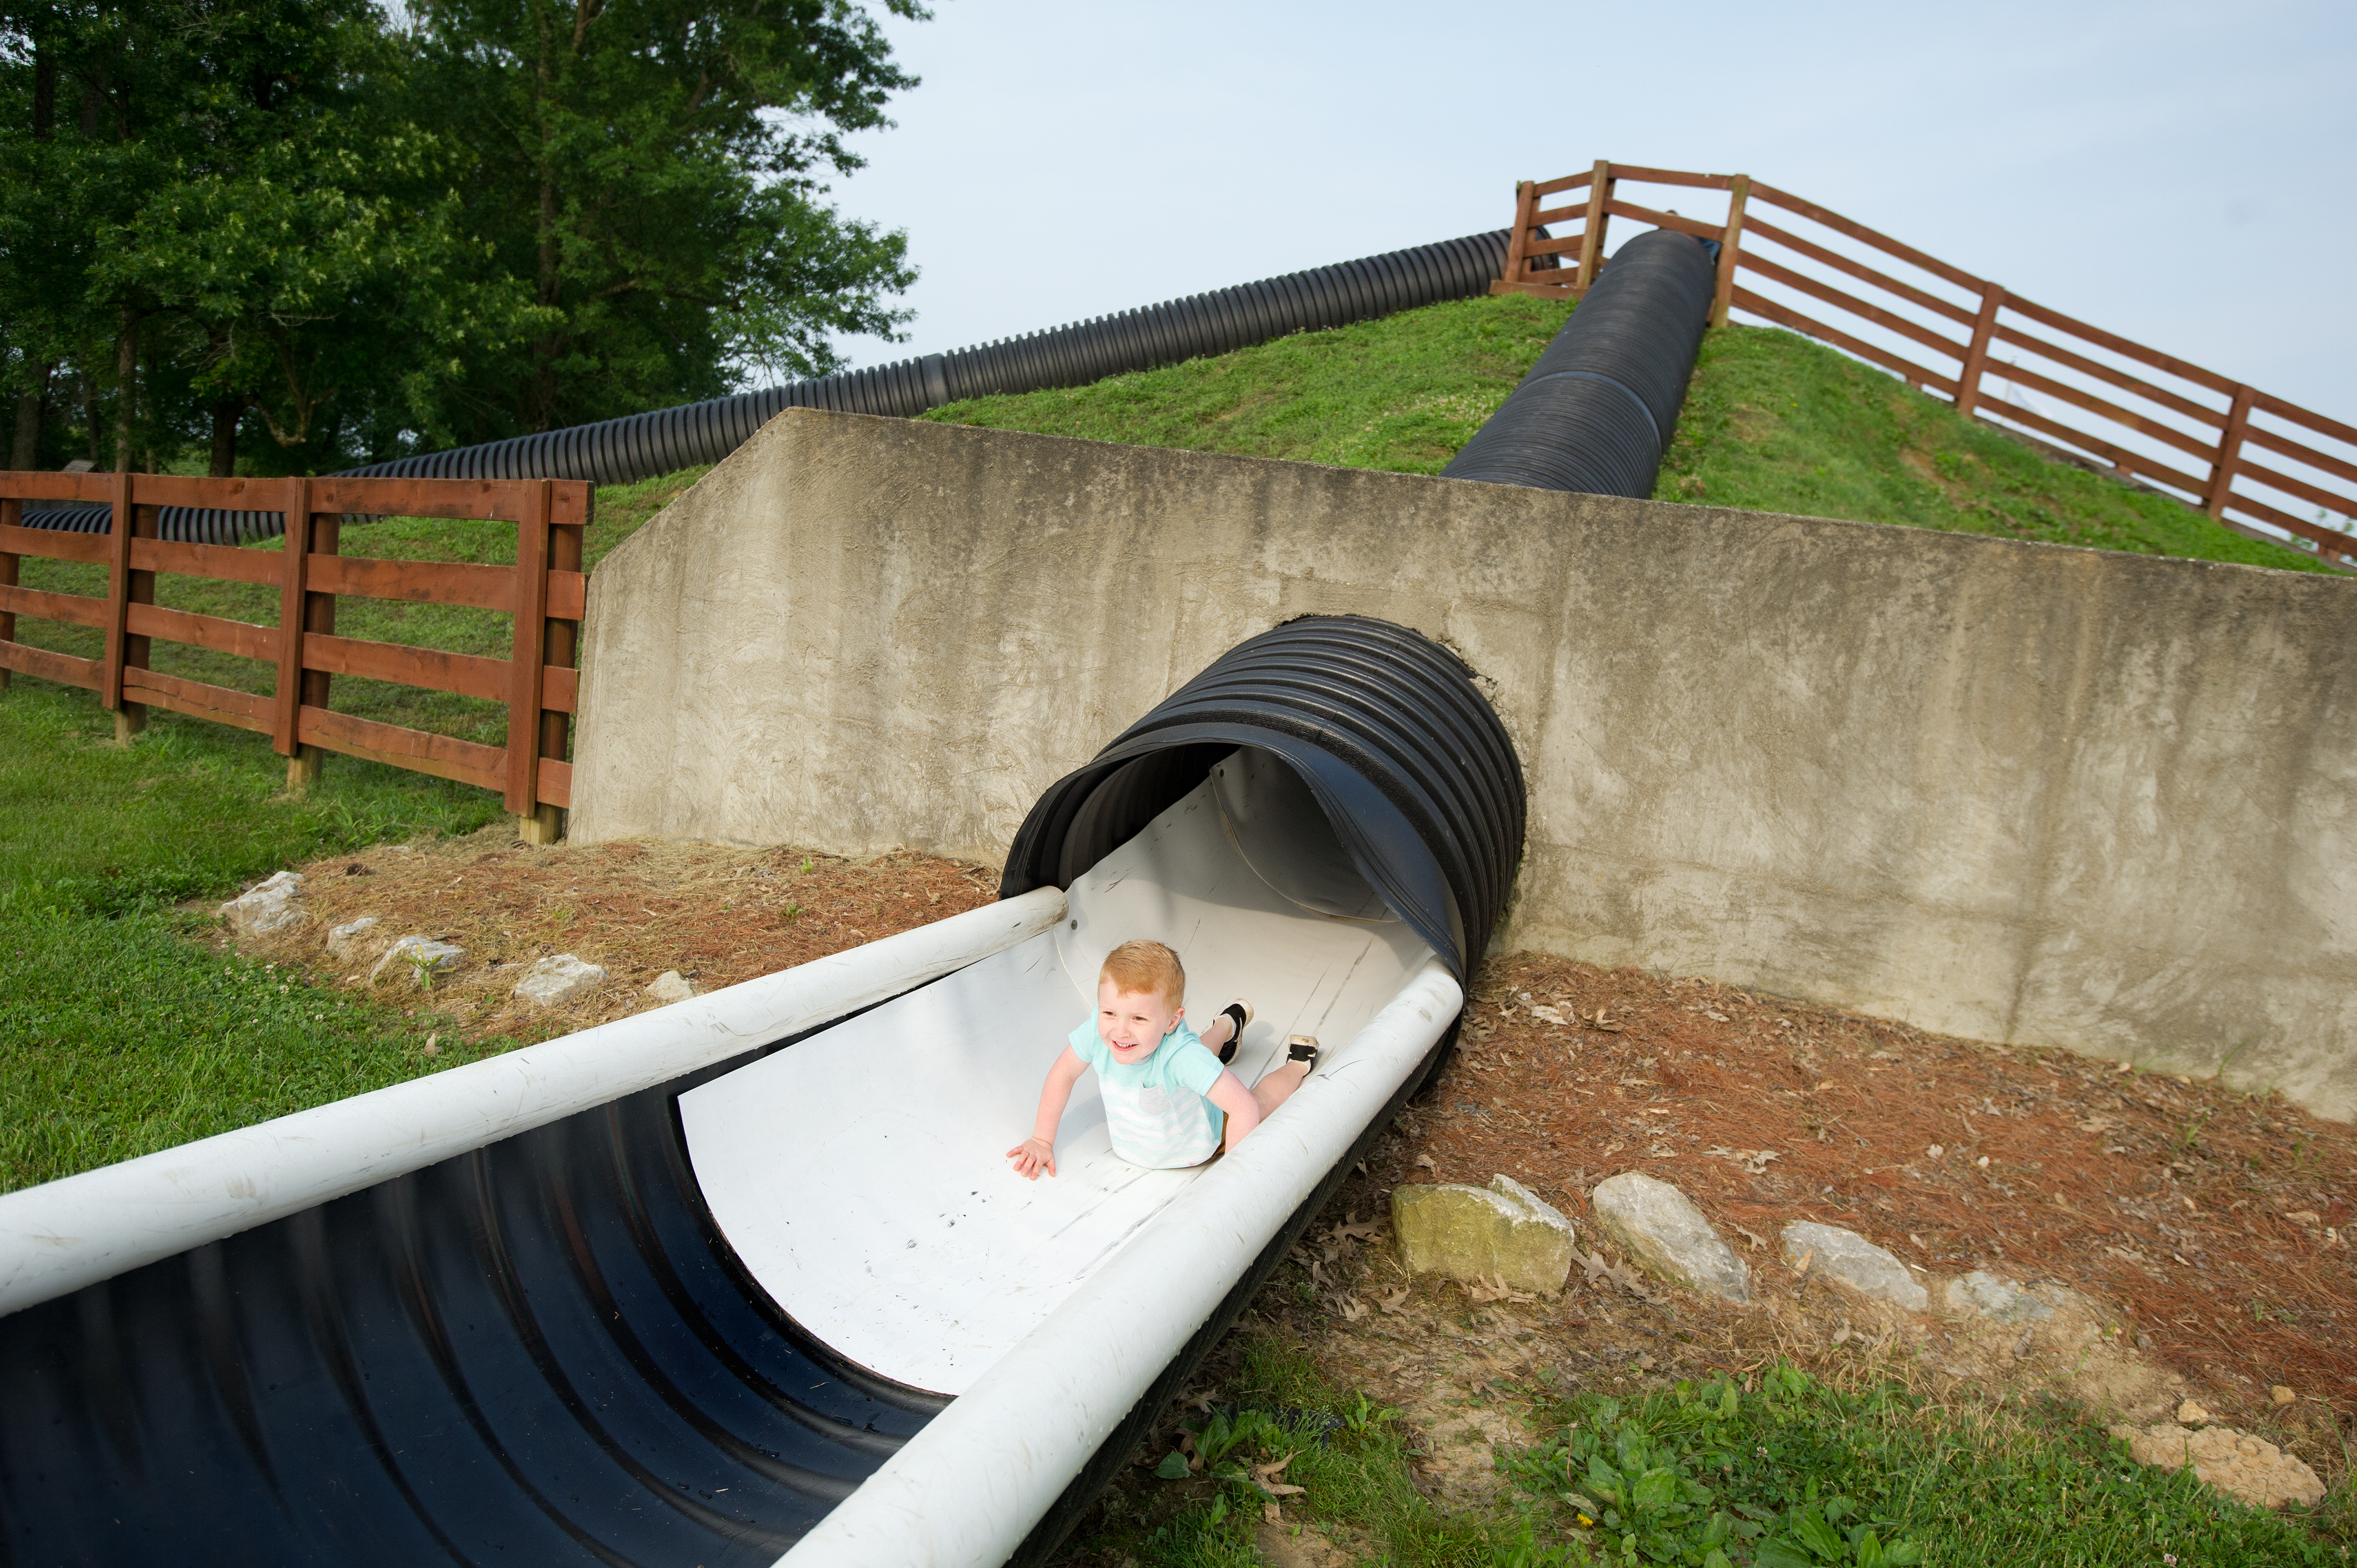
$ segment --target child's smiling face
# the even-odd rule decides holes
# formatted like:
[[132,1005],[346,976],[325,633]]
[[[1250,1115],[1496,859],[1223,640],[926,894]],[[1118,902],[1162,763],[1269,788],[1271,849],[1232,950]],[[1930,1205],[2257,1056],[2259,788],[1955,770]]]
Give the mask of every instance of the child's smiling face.
[[1183,1006],[1178,1000],[1167,999],[1153,992],[1125,993],[1118,990],[1111,980],[1103,980],[1098,989],[1098,1031],[1117,1063],[1127,1065],[1145,1060],[1183,1017]]

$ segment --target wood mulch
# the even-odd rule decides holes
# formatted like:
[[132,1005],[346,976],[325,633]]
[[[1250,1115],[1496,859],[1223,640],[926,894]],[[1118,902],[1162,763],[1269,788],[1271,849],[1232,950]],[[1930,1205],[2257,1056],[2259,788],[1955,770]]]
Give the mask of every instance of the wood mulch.
[[[529,849],[503,823],[471,836],[375,848],[301,866],[308,922],[291,933],[239,941],[241,950],[302,968],[317,982],[375,996],[447,1021],[437,1044],[547,1038],[654,1006],[645,986],[673,969],[706,992],[770,973],[996,900],[996,870],[942,857],[899,852],[864,862],[805,849],[634,843]],[[552,1010],[517,1001],[512,989],[537,959],[565,952],[606,968],[608,979],[574,1004]],[[377,959],[393,940],[414,933],[466,949],[454,972],[436,978],[432,995],[416,995],[408,972],[370,979]],[[340,961],[325,945],[333,928],[374,916],[380,923]]]
[[1478,978],[1459,1055],[1412,1112],[1382,1176],[1480,1183],[1500,1171],[1523,1180],[1580,1221],[1593,1184],[1622,1170],[1646,1171],[1684,1189],[1759,1268],[1775,1274],[1781,1227],[1806,1219],[1848,1228],[1938,1276],[1985,1269],[2018,1282],[2054,1281],[2115,1305],[2136,1345],[2237,1404],[2265,1406],[2274,1387],[2357,1414],[2357,1128],[2316,1118],[2281,1101],[2053,1050],[1999,1047],[1703,982],[1520,953],[1492,961]]

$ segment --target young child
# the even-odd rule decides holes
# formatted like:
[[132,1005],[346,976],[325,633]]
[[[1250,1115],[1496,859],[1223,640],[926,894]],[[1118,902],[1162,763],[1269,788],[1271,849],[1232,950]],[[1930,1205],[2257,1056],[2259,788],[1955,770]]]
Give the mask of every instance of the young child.
[[1090,1068],[1098,1071],[1114,1152],[1131,1163],[1157,1169],[1199,1165],[1246,1136],[1303,1083],[1320,1054],[1314,1038],[1291,1036],[1287,1058],[1249,1090],[1225,1067],[1254,1012],[1241,999],[1224,1007],[1200,1036],[1183,1023],[1184,971],[1175,951],[1156,941],[1132,940],[1114,949],[1101,968],[1096,1017],[1074,1029],[1043,1084],[1033,1134],[1007,1154],[1017,1173],[1028,1179],[1055,1175],[1053,1139],[1074,1083]]

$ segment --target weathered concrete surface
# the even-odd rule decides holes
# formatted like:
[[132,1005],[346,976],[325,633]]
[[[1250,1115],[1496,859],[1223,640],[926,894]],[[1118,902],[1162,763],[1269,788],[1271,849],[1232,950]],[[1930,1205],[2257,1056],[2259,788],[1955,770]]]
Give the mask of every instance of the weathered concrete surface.
[[996,860],[1037,794],[1236,640],[1304,612],[1367,613],[1414,627],[1454,645],[1481,676],[1525,761],[1532,798],[1529,849],[1501,945],[1709,976],[1989,1040],[2053,1045],[2266,1085],[2343,1120],[2357,1112],[2357,592],[2347,580],[1904,529],[1609,499],[795,410],[784,414],[605,561],[591,583],[572,832],[584,841],[631,836],[813,844],[849,854],[907,846]]

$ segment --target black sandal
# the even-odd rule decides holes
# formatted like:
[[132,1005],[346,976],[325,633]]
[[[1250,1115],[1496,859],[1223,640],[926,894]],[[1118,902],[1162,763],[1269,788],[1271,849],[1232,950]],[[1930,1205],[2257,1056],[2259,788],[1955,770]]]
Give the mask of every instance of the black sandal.
[[1253,1021],[1254,1014],[1251,1004],[1243,999],[1236,999],[1219,1011],[1215,1017],[1225,1016],[1232,1020],[1233,1027],[1230,1039],[1222,1045],[1218,1053],[1219,1058],[1223,1065],[1231,1063],[1236,1056],[1243,1030]]
[[1296,1035],[1289,1037],[1286,1059],[1288,1063],[1297,1061],[1307,1064],[1305,1078],[1315,1069],[1322,1052],[1318,1041],[1312,1036]]

